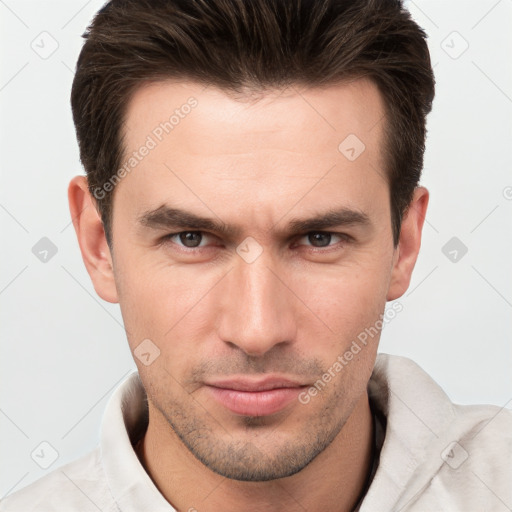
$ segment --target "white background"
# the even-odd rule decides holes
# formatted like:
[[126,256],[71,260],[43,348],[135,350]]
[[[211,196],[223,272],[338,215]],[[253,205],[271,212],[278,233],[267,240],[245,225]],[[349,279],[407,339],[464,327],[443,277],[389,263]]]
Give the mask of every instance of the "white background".
[[[4,495],[22,487],[51,470],[91,450],[97,442],[102,413],[111,390],[135,367],[127,346],[118,306],[106,303],[97,297],[83,265],[69,215],[66,192],[69,180],[81,171],[69,104],[73,71],[81,45],[81,33],[103,2],[2,0],[0,4],[1,62],[0,89],[0,168],[1,172],[0,217],[3,250],[0,276],[1,354],[0,435],[1,451],[0,494]],[[512,405],[512,154],[512,78],[510,69],[512,41],[512,0],[416,0],[406,2],[418,23],[427,31],[437,83],[437,93],[429,127],[423,183],[432,192],[420,255],[409,291],[400,300],[405,309],[383,330],[381,351],[411,357],[433,376],[455,402]],[[53,445],[59,457],[48,470],[41,469],[30,456],[43,440]],[[32,248],[42,237],[49,237],[59,252],[44,264],[32,252]],[[442,247],[454,236],[468,247],[467,254],[454,263],[443,254]],[[31,48],[39,44],[39,52],[50,50],[58,42],[56,52],[44,59]]]

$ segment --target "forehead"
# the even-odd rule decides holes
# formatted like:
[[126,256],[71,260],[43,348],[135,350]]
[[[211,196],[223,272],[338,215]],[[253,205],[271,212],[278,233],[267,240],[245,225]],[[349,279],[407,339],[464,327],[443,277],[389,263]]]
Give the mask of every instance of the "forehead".
[[146,85],[135,92],[127,107],[124,128],[125,163],[130,161],[135,165],[126,167],[129,171],[118,185],[119,191],[133,207],[135,215],[165,203],[197,211],[214,210],[218,217],[225,218],[233,214],[254,213],[258,207],[258,219],[271,224],[300,200],[302,209],[317,209],[318,205],[334,198],[339,206],[369,211],[377,191],[385,185],[382,151],[384,104],[377,87],[370,81],[359,79],[350,82],[319,88],[290,87],[266,92],[254,97],[234,97],[222,90],[192,82],[166,81]]
[[350,134],[356,135],[372,152],[374,143],[378,142],[385,110],[381,94],[374,83],[365,79],[355,79],[341,84],[312,88],[294,86],[245,95],[236,95],[224,90],[191,82],[175,81],[166,81],[147,84],[136,90],[129,102],[125,117],[124,133],[126,149],[136,148],[143,135],[151,135],[159,145],[163,139],[177,139],[180,135],[180,149],[195,154],[225,153],[229,150],[234,153],[249,152],[264,149],[284,149],[302,152],[328,149],[338,151],[337,142],[341,142]]

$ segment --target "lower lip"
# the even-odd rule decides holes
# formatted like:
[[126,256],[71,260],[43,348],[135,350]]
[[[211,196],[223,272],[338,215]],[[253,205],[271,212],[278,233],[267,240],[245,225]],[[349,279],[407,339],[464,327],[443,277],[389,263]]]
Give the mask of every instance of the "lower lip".
[[235,414],[246,416],[265,416],[277,413],[284,409],[289,404],[296,400],[303,387],[283,388],[279,388],[270,390],[249,392],[208,386],[215,400]]

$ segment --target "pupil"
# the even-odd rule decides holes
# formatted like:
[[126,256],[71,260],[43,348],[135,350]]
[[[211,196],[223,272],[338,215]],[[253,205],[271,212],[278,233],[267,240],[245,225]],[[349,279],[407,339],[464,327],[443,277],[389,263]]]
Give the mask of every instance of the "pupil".
[[313,246],[318,247],[323,247],[328,246],[331,240],[331,235],[328,233],[315,233],[309,235],[309,240]]
[[180,241],[187,247],[195,247],[199,246],[200,243],[202,238],[201,234],[198,232],[185,232],[180,234]]

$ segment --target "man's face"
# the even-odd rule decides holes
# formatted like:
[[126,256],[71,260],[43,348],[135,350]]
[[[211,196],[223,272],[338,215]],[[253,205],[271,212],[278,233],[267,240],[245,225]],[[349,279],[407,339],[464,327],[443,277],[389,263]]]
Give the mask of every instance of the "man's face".
[[[115,193],[112,224],[115,283],[132,351],[143,342],[146,363],[160,350],[160,354],[149,366],[135,358],[150,403],[150,418],[167,426],[199,460],[216,472],[234,479],[263,480],[291,475],[304,467],[334,440],[358,403],[364,398],[376,355],[378,335],[349,360],[308,403],[298,398],[330,369],[365,329],[374,326],[384,311],[394,259],[389,198],[382,153],[384,105],[376,87],[368,81],[361,80],[321,89],[290,89],[267,94],[256,101],[239,101],[214,88],[190,83],[162,82],[138,90],[128,107],[125,130],[126,159],[145,145],[154,146],[120,182]],[[172,209],[212,220],[208,228],[165,210]],[[307,225],[306,221],[335,212],[343,213],[335,221]],[[157,127],[179,109],[169,134]],[[180,108],[192,96],[198,103],[192,108]],[[214,224],[229,228],[220,232]]]

